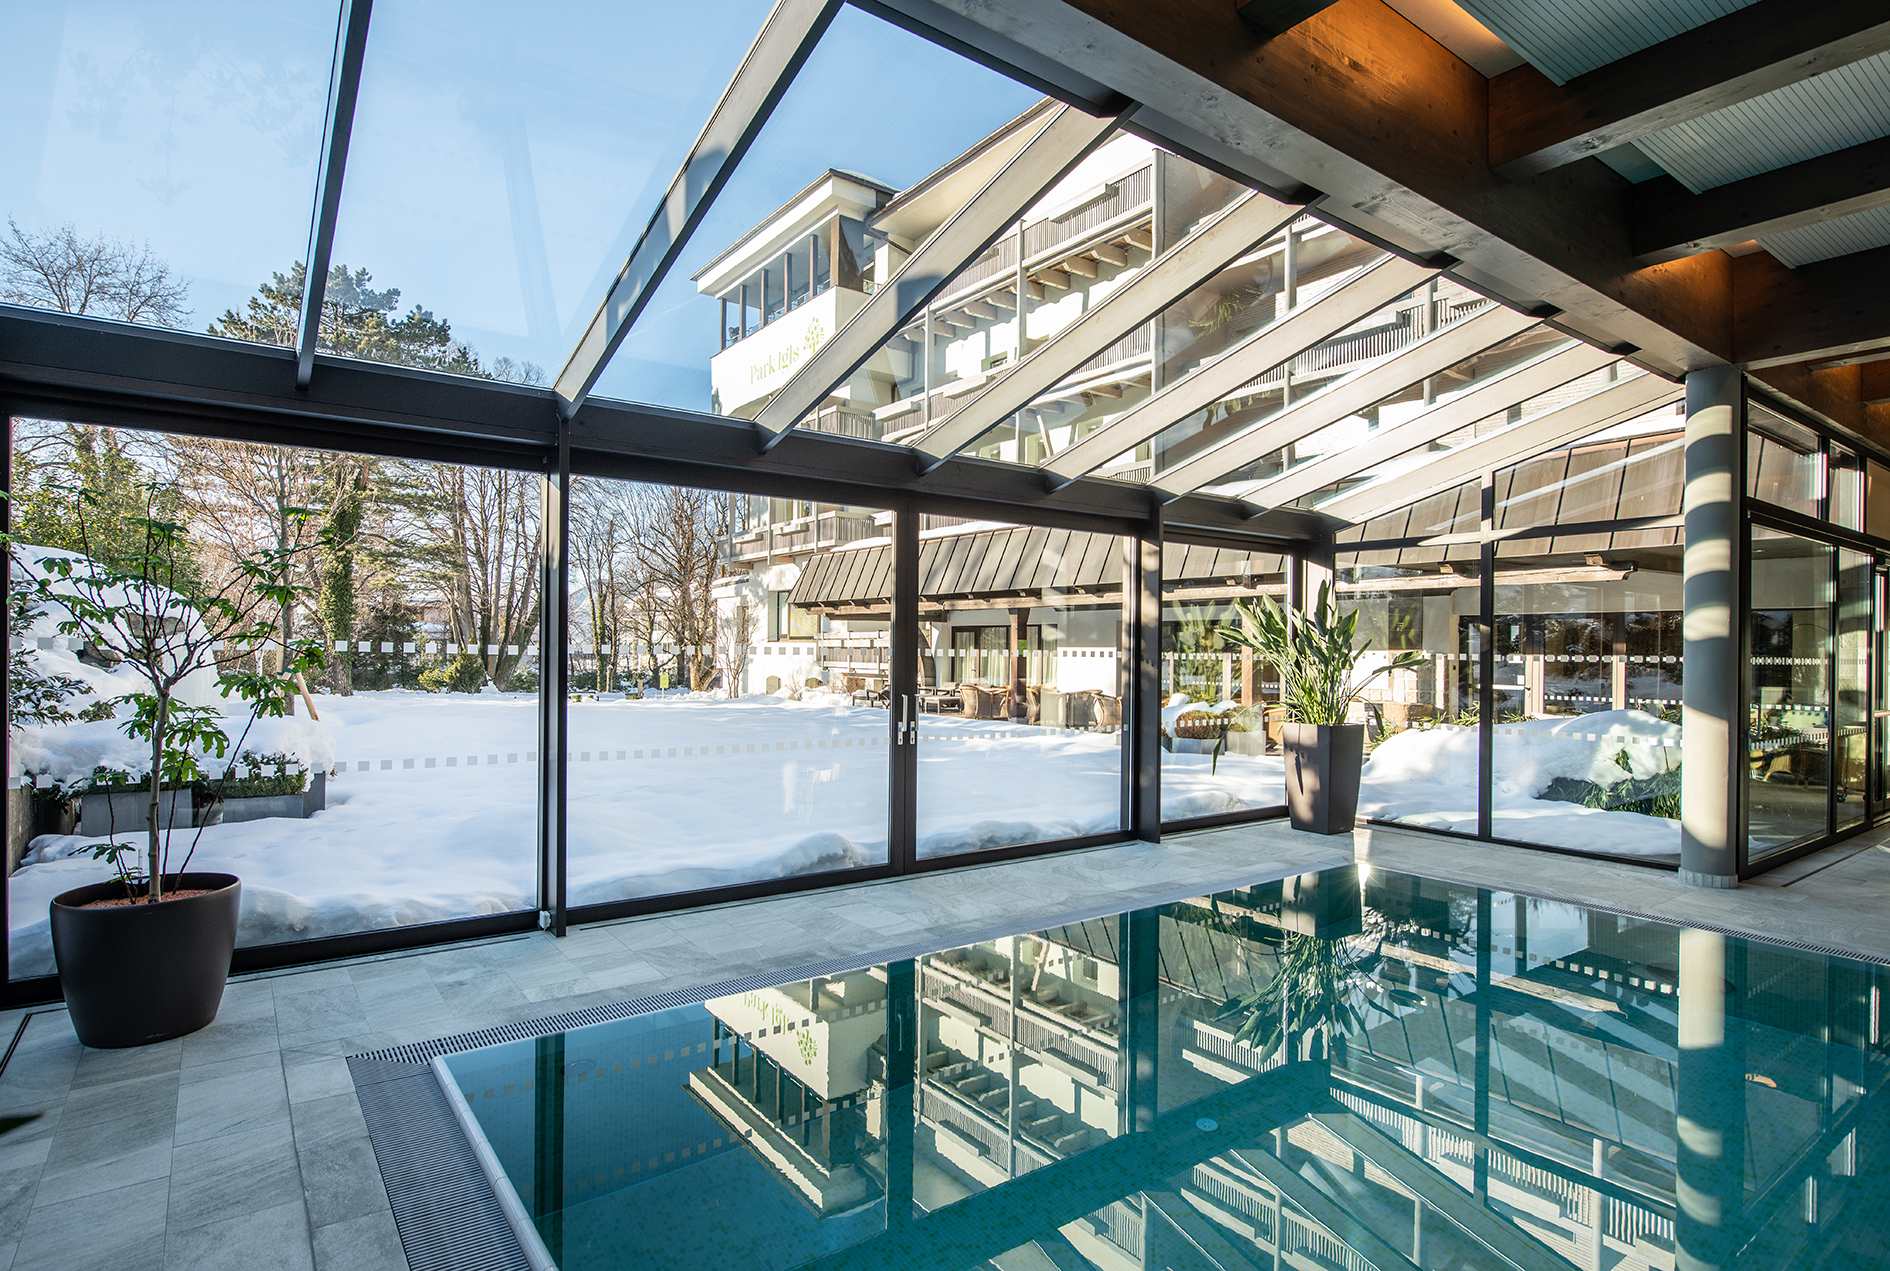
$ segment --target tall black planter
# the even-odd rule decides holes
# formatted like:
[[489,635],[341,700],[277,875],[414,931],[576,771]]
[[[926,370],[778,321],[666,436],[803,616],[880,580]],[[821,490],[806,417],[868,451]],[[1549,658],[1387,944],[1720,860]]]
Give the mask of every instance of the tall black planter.
[[1349,834],[1353,829],[1358,805],[1365,736],[1365,725],[1312,725],[1289,722],[1283,726],[1282,737],[1286,759],[1285,786],[1290,822],[1294,829],[1322,835]]
[[61,985],[75,1030],[83,1044],[97,1048],[123,1048],[166,1040],[196,1031],[215,1019],[229,971],[237,933],[241,888],[236,876],[218,873],[191,873],[165,877],[165,891],[211,888],[208,894],[146,905],[83,909],[89,901],[124,896],[124,886],[116,881],[90,885],[61,894],[50,903],[51,934]]

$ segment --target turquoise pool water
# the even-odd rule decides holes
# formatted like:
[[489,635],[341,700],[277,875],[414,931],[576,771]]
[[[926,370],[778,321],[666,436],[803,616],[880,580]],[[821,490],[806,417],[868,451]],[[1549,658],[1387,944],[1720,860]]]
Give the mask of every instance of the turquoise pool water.
[[1540,900],[1349,867],[951,949],[451,1057],[443,1062],[552,1260],[567,1271],[815,1267],[936,1271],[1205,1271],[1740,1267],[1890,1267],[1890,1138],[1881,1004],[1887,968]]

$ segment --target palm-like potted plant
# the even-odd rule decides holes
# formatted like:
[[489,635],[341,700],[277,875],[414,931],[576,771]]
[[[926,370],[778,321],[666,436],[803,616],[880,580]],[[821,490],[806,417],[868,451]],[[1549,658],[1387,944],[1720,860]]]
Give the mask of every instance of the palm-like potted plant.
[[[58,614],[61,633],[81,638],[107,660],[135,671],[145,686],[115,700],[131,710],[120,721],[125,733],[149,744],[144,850],[116,840],[93,846],[94,855],[113,864],[115,878],[63,893],[51,902],[51,935],[62,988],[77,1035],[88,1046],[114,1048],[166,1040],[206,1026],[216,1016],[236,939],[242,886],[233,874],[188,871],[197,838],[173,872],[169,859],[177,813],[164,807],[161,793],[211,785],[204,761],[227,758],[221,778],[227,778],[256,719],[290,714],[298,676],[323,664],[319,641],[283,642],[266,614],[302,598],[291,578],[292,550],[260,549],[237,557],[218,583],[192,577],[187,526],[166,517],[162,486],[145,486],[143,508],[121,518],[125,547],[94,547],[91,524],[111,510],[90,490],[74,490],[81,554],[42,556],[34,584],[36,598]],[[179,698],[188,680],[205,670],[215,671],[219,694],[248,704],[248,721],[233,748],[219,709]],[[227,644],[283,647],[276,671],[219,670],[215,652]],[[173,802],[189,808],[188,795]]]
[[1235,603],[1241,624],[1224,629],[1223,640],[1253,649],[1256,655],[1275,665],[1281,678],[1281,703],[1292,716],[1281,732],[1286,756],[1286,797],[1292,828],[1319,834],[1351,833],[1356,815],[1365,741],[1365,725],[1347,723],[1352,705],[1377,676],[1425,664],[1426,655],[1414,651],[1400,654],[1359,680],[1353,679],[1359,660],[1370,649],[1370,641],[1357,642],[1358,611],[1339,614],[1328,584],[1322,584],[1314,607],[1290,620],[1285,610],[1269,596]]

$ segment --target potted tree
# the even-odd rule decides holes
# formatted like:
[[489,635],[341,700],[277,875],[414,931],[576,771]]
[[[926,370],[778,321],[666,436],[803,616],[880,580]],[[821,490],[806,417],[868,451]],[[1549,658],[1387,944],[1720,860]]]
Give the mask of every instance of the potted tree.
[[[94,856],[112,862],[114,879],[65,892],[51,901],[51,936],[63,991],[77,1035],[88,1047],[117,1048],[165,1040],[202,1028],[216,1016],[235,944],[242,886],[233,874],[188,871],[201,828],[174,872],[169,859],[176,818],[161,811],[161,792],[193,790],[209,783],[204,762],[225,758],[225,778],[257,718],[290,714],[298,675],[322,665],[321,645],[314,641],[284,643],[270,621],[257,615],[301,598],[291,579],[293,549],[262,549],[237,557],[216,583],[195,577],[186,526],[164,515],[170,503],[160,485],[147,484],[134,514],[119,514],[92,490],[73,491],[81,553],[41,555],[34,586],[40,600],[63,616],[58,630],[81,638],[107,659],[135,670],[145,687],[115,700],[132,709],[120,722],[127,735],[148,744],[145,844],[141,856],[132,842],[95,844]],[[205,672],[215,675],[218,692],[248,703],[248,721],[233,748],[218,707],[179,698],[186,681],[202,682]],[[275,671],[219,670],[215,652],[226,645],[283,648]],[[112,546],[95,545],[94,523],[113,516]]]
[[1256,656],[1276,665],[1280,676],[1281,702],[1291,717],[1282,730],[1287,805],[1292,828],[1319,834],[1350,833],[1355,821],[1364,751],[1365,725],[1347,723],[1351,706],[1376,676],[1425,664],[1423,653],[1403,652],[1355,683],[1352,679],[1360,657],[1370,648],[1370,641],[1357,643],[1357,611],[1339,615],[1328,584],[1322,584],[1314,608],[1290,621],[1284,609],[1270,597],[1235,603],[1241,625],[1224,630],[1223,639],[1254,649]]

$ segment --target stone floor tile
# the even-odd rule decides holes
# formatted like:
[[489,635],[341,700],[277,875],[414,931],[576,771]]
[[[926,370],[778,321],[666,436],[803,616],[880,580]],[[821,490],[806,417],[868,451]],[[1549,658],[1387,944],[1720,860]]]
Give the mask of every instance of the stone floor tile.
[[79,1158],[49,1161],[41,1172],[33,1200],[35,1208],[168,1177],[172,1163],[172,1146],[168,1139],[140,1148],[111,1149]]
[[298,1198],[269,1208],[182,1228],[172,1224],[167,1233],[164,1266],[169,1271],[310,1271],[315,1266],[304,1205]]
[[191,1082],[180,1087],[177,1112],[175,1141],[178,1146],[241,1132],[261,1134],[275,1133],[289,1119],[289,1096],[279,1062],[257,1071],[228,1076],[221,1080]]
[[341,967],[330,967],[283,973],[272,973],[266,982],[272,985],[278,1002],[287,997],[298,996],[312,992],[354,987],[355,981],[350,969]]
[[40,1271],[160,1271],[163,1265],[169,1179],[156,1179],[108,1192],[92,1194],[59,1204],[35,1207],[19,1237],[14,1266]]
[[53,1157],[61,1156],[59,1142],[84,1132],[101,1132],[106,1126],[133,1139],[151,1132],[168,1135],[174,1125],[180,1083],[177,1072],[72,1091],[61,1109]]
[[300,1103],[351,1092],[354,1086],[346,1059],[334,1058],[317,1062],[297,1065],[285,1071],[287,1082],[287,1102]]
[[313,1245],[316,1271],[407,1271],[408,1262],[390,1210],[314,1228]]
[[285,994],[278,990],[276,1013],[279,1034],[282,1038],[322,1034],[338,1037],[364,1031],[365,1017],[354,983],[348,982],[310,990]]
[[241,1019],[227,1019],[221,1016],[206,1028],[183,1039],[182,1065],[186,1072],[195,1067],[236,1058],[277,1051],[279,1040],[279,1026],[272,1007],[270,1014]]
[[272,1046],[270,1049],[186,1066],[180,1071],[180,1090],[194,1084],[220,1081],[262,1071],[278,1071],[284,1063],[281,1053]]
[[0,1243],[12,1243],[18,1239],[30,1215],[41,1172],[39,1164],[33,1164],[0,1170]]
[[367,1139],[346,1138],[314,1143],[299,1149],[300,1169],[309,1222],[316,1228],[384,1211],[390,1207],[371,1145]]
[[298,1151],[324,1143],[353,1138],[367,1139],[367,1127],[356,1095],[351,1088],[347,1093],[291,1104],[293,1131]]
[[74,1090],[117,1083],[125,1080],[174,1072],[181,1066],[183,1038],[148,1045],[109,1050],[84,1049],[73,1074],[72,1085]]
[[289,1120],[285,1117],[280,1124],[266,1131],[253,1130],[178,1146],[173,1153],[169,1202],[169,1225],[173,1228],[188,1227],[240,1217],[300,1200],[298,1160]]

